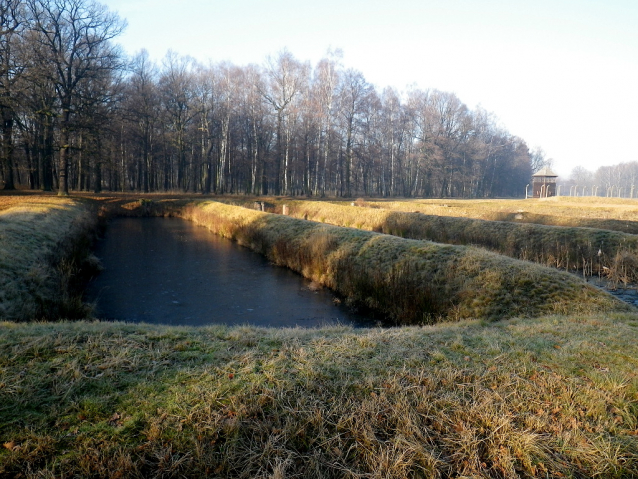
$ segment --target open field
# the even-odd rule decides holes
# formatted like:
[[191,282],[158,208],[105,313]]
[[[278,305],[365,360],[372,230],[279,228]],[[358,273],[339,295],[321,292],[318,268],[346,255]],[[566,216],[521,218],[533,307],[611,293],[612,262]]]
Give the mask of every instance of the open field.
[[[402,311],[419,312],[407,298],[422,294],[447,307],[421,316],[425,320],[466,319],[432,325],[382,329],[323,328],[314,330],[211,327],[198,329],[97,322],[0,323],[0,477],[348,477],[357,478],[452,477],[638,477],[638,313],[571,275],[473,248],[416,241],[271,215],[191,197],[105,195],[98,197],[103,214],[157,215],[172,214],[186,217],[249,246],[338,290],[346,297],[395,315]],[[98,210],[87,200],[29,197],[30,205],[0,197],[0,229],[7,213],[23,219],[15,236],[1,236],[0,248],[11,244],[14,258],[28,254],[18,247],[43,229],[56,233],[37,240],[44,251],[78,238],[76,224],[89,231],[90,222],[75,220]],[[56,249],[57,255],[37,254],[32,261],[53,272],[66,250]]]
[[638,234],[638,200],[630,199],[587,197],[567,197],[561,196],[544,199],[512,200],[467,200],[441,199],[396,201],[392,200],[383,201],[373,200],[365,203],[369,206],[404,211],[418,211],[425,214],[444,216],[464,217],[497,221],[513,221],[558,226],[566,226],[585,227],[611,230],[634,234]]

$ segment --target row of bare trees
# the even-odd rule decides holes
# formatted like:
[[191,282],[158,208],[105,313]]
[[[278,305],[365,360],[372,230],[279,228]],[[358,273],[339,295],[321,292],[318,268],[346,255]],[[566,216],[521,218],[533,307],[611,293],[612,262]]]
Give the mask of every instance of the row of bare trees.
[[237,66],[227,63],[204,65],[170,51],[159,65],[150,60],[145,50],[127,59],[112,42],[125,25],[117,16],[91,0],[0,0],[0,111],[2,118],[2,180],[6,190],[22,185],[66,194],[70,190],[169,191],[328,196],[447,196],[470,197],[519,196],[529,181],[535,157],[524,142],[500,127],[492,115],[481,109],[471,110],[452,93],[414,89],[402,94],[390,87],[380,91],[366,81],[362,73],[342,66],[339,52],[330,52],[313,67],[297,59],[286,49],[260,65]]
[[609,166],[602,166],[593,172],[579,166],[574,168],[571,173],[569,179],[562,183],[562,188],[561,195],[582,196],[623,197],[630,198],[634,198],[638,197],[638,162],[632,161]]

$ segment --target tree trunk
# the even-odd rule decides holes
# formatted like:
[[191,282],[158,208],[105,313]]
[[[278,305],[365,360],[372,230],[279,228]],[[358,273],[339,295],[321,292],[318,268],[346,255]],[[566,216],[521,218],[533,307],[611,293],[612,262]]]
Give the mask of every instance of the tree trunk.
[[59,183],[58,196],[68,196],[69,192],[68,185],[68,165],[69,133],[70,110],[67,104],[63,109],[63,113],[61,125],[60,136],[59,167],[58,175],[59,177]]
[[14,120],[13,121],[13,116],[10,110],[7,109],[3,111],[3,151],[2,151],[5,170],[5,175],[4,190],[15,190],[13,167],[13,140],[12,136]]

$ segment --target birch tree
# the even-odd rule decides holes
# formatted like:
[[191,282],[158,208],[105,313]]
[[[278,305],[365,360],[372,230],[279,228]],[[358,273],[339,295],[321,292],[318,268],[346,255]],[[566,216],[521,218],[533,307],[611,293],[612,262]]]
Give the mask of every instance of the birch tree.
[[283,179],[283,193],[288,195],[289,187],[290,131],[287,127],[286,121],[290,104],[301,91],[307,78],[309,68],[307,64],[303,64],[296,60],[288,50],[283,50],[275,59],[269,58],[266,63],[265,71],[268,82],[267,89],[261,92],[265,100],[275,110],[277,129],[277,140],[274,179],[275,196],[281,194],[281,180]]

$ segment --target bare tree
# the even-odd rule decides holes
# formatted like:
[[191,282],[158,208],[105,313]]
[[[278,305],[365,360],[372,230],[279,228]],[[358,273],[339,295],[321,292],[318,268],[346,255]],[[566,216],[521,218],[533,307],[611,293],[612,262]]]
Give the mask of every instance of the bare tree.
[[545,151],[540,147],[536,147],[530,152],[531,168],[533,173],[540,171],[544,167],[549,166],[552,160],[547,157]]
[[[333,52],[329,52],[329,57],[321,60],[315,68],[315,77],[312,85],[314,101],[313,104],[316,108],[316,116],[318,120],[318,124],[319,142],[318,146],[320,158],[316,163],[315,175],[316,179],[315,194],[324,194],[326,189],[326,171],[328,167],[329,158],[331,154],[331,136],[333,128],[333,110],[335,102],[335,96],[338,85],[340,73],[338,60],[341,56],[341,51]],[[337,172],[340,173],[340,168],[337,168]]]
[[350,69],[343,74],[340,82],[338,95],[339,99],[339,111],[343,129],[345,134],[345,171],[344,175],[345,187],[345,196],[351,196],[353,189],[352,181],[355,145],[358,123],[358,116],[362,114],[365,106],[366,98],[372,89],[371,85],[367,82],[361,72]]
[[23,34],[26,28],[27,19],[23,0],[2,0],[0,4],[0,116],[2,132],[2,142],[1,155],[4,172],[4,190],[15,190],[13,169],[14,165],[13,157],[14,153],[13,134],[17,111],[17,106],[19,101],[17,89],[24,69],[24,58],[20,57],[19,50],[24,39]]
[[52,66],[47,72],[55,88],[60,110],[59,181],[59,195],[68,195],[68,179],[70,135],[73,120],[78,110],[78,106],[84,99],[81,93],[82,82],[100,79],[121,67],[119,50],[110,42],[121,33],[126,24],[115,14],[110,12],[103,6],[91,0],[28,0],[29,8],[34,19],[33,27],[37,34],[36,39],[42,47],[36,50],[44,56],[38,59],[40,64]]
[[[187,154],[190,146],[187,142],[187,129],[196,116],[194,81],[193,70],[196,64],[191,57],[181,56],[170,50],[164,58],[164,70],[160,76],[159,85],[163,108],[166,115],[167,124],[176,158],[176,175],[174,179],[177,187],[183,190],[188,189],[186,178],[187,168]],[[173,182],[173,173],[167,169],[165,173],[165,189]]]
[[281,179],[283,166],[284,193],[288,194],[289,182],[288,176],[290,156],[289,146],[290,142],[290,131],[286,124],[288,109],[291,103],[302,90],[304,84],[307,80],[308,66],[297,61],[288,50],[282,50],[276,59],[269,58],[266,63],[266,75],[269,80],[268,89],[262,92],[263,98],[275,109],[277,120],[277,157],[275,163],[275,195],[281,194]]
[[131,130],[140,146],[137,156],[138,185],[145,192],[150,192],[153,180],[154,163],[152,154],[154,138],[154,129],[159,113],[159,107],[157,77],[157,69],[154,63],[150,61],[148,52],[144,49],[134,56],[130,64],[130,74],[125,84],[124,110],[131,122]]

